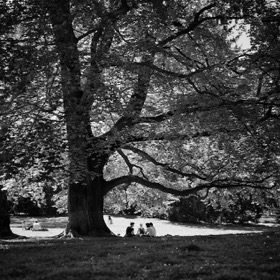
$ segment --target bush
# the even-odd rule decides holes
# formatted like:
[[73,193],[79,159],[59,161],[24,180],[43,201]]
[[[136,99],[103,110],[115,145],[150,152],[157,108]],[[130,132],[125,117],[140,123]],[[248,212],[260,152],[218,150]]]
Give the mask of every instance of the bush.
[[168,217],[167,209],[164,207],[157,206],[157,207],[146,208],[141,210],[141,215],[142,217],[153,218],[157,218],[165,220],[169,218]]
[[222,206],[219,201],[215,200],[215,207],[211,204],[211,200],[207,205],[198,197],[193,195],[185,198],[183,197],[178,201],[171,204],[168,210],[168,218],[170,221],[190,223],[195,223],[201,221],[209,222],[211,223],[215,222],[236,223],[240,223],[242,224],[250,222],[258,222],[258,220],[261,216],[263,212],[263,207],[258,203],[254,201],[250,195],[243,194],[242,192],[238,192],[235,197]]
[[168,219],[171,221],[179,222],[192,223],[196,223],[202,220],[205,220],[206,214],[206,208],[205,204],[196,196],[192,195],[191,196],[184,198],[180,198],[180,200],[175,202],[171,204],[169,209],[168,210]]
[[57,209],[50,204],[46,205],[42,204],[39,207],[36,202],[30,199],[32,198],[28,197],[19,197],[17,203],[15,204],[10,203],[10,212],[17,215],[39,216],[44,216],[48,215],[49,216],[53,216],[57,215]]
[[18,204],[14,204],[11,211],[15,214],[22,214],[32,216],[40,216],[40,209],[36,204],[35,202],[30,199],[30,197],[19,197],[17,203]]
[[242,224],[250,222],[258,222],[259,219],[262,215],[263,211],[263,207],[258,203],[253,201],[251,196],[248,196],[241,193],[237,193],[237,198],[234,203],[230,204],[227,208],[223,210],[223,218],[225,222],[230,223],[238,223]]
[[127,206],[127,208],[120,211],[119,214],[130,215],[140,215],[141,213],[141,212],[138,208],[137,204],[135,203],[130,204],[132,205]]

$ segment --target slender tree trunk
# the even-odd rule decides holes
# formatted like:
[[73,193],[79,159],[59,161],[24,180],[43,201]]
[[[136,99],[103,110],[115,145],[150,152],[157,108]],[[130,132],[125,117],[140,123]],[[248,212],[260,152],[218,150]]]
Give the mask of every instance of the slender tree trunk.
[[5,192],[1,190],[2,188],[0,185],[0,237],[12,237],[16,235],[14,234],[13,234],[10,228],[10,217],[8,212],[8,208],[7,197]]

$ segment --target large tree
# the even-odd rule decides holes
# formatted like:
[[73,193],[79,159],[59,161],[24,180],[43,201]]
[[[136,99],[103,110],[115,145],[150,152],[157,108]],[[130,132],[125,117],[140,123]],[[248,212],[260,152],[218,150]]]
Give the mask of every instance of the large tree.
[[[7,65],[14,67],[7,73],[7,67],[2,70],[7,77],[2,84],[10,87],[3,97],[20,117],[16,125],[11,123],[12,131],[18,131],[19,126],[34,128],[33,123],[39,119],[50,119],[64,131],[67,145],[67,161],[69,229],[75,234],[99,236],[112,234],[103,219],[103,196],[116,186],[133,182],[178,195],[197,193],[205,196],[210,188],[234,188],[238,187],[269,188],[274,186],[278,177],[278,151],[271,150],[272,131],[279,131],[275,116],[276,104],[258,97],[264,78],[261,66],[253,59],[254,52],[241,53],[239,49],[234,47],[237,27],[244,27],[249,19],[255,27],[254,19],[259,11],[256,6],[267,7],[266,1],[259,1],[258,5],[244,1],[172,1],[155,0],[151,1],[105,0],[51,0],[38,2],[27,0],[14,3],[7,1],[3,6],[6,11],[5,20],[7,31],[1,31],[5,47]],[[120,158],[127,166],[127,172],[111,176],[105,171]],[[21,60],[13,61],[14,57],[19,58],[19,52],[25,54]],[[16,106],[24,96],[24,106]],[[16,83],[12,82],[11,71],[16,78]]]

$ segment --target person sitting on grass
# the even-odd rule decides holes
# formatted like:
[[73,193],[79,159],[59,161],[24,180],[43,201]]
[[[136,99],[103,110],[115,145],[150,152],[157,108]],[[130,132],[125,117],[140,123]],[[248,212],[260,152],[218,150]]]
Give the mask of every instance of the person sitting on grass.
[[151,227],[150,228],[150,223],[146,223],[146,231],[145,236],[153,236],[153,231]]
[[32,230],[35,231],[47,231],[47,229],[42,227],[40,222],[37,220],[36,219],[33,223],[33,225]]
[[156,230],[154,226],[153,227],[153,223],[150,223],[150,226],[152,234],[153,235],[150,235],[155,237],[156,235]]
[[25,221],[23,221],[22,228],[22,230],[32,230],[33,226],[32,223],[28,223]]
[[140,224],[140,228],[139,226],[137,233],[137,236],[143,236],[145,233],[145,229],[143,228],[143,224]]
[[127,227],[125,237],[130,237],[135,236],[134,231],[134,222],[132,222],[131,221],[130,226]]

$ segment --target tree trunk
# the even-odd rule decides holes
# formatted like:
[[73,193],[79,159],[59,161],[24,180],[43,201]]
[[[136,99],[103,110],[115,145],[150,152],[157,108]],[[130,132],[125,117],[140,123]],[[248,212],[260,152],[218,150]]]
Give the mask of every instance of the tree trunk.
[[105,181],[103,178],[103,167],[107,162],[109,155],[106,146],[106,139],[100,139],[93,137],[91,130],[90,118],[88,112],[78,113],[65,106],[65,114],[67,133],[69,156],[70,163],[69,170],[68,209],[69,221],[68,228],[74,236],[82,235],[97,236],[106,236],[113,235],[107,226],[103,218],[103,200],[105,185]]
[[5,192],[1,190],[2,188],[0,185],[0,237],[12,237],[16,235],[14,234],[13,234],[10,228],[10,217],[8,212],[8,208],[7,197]]
[[68,227],[75,237],[77,235],[102,236],[112,236],[113,234],[107,226],[103,218],[103,177],[97,177],[93,180],[89,179],[87,185],[77,184],[71,184],[69,188],[68,199],[69,223]]
[[69,170],[68,209],[69,221],[68,228],[74,236],[80,235],[103,236],[113,235],[107,226],[103,218],[103,200],[105,185],[105,181],[103,178],[103,167],[107,162],[109,155],[104,145],[106,140],[100,141],[93,137],[90,126],[90,119],[84,114],[76,118],[71,117],[71,122],[68,118],[66,113],[66,121],[68,144],[70,165]]
[[[103,168],[109,157],[103,144],[108,140],[93,137],[91,129],[90,111],[92,103],[86,97],[81,88],[81,72],[79,59],[78,42],[73,30],[72,23],[73,16],[71,15],[70,0],[61,1],[49,0],[45,2],[49,10],[51,20],[56,44],[60,60],[61,70],[61,81],[63,96],[66,128],[68,147],[69,169],[68,208],[69,222],[66,231],[71,231],[73,235],[87,235],[96,236],[113,235],[103,220],[103,201],[104,189]],[[92,96],[96,95],[97,88],[92,88],[90,94]],[[98,80],[99,76],[98,72],[96,77],[92,77],[93,81]]]

